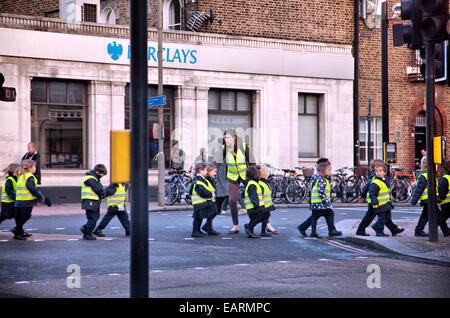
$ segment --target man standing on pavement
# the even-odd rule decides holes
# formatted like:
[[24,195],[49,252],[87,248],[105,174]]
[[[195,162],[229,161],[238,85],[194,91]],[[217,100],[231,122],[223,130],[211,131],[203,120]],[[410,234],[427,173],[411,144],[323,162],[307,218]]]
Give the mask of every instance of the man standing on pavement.
[[102,164],[97,164],[93,170],[88,171],[82,180],[81,185],[81,191],[82,209],[86,210],[87,223],[80,228],[80,230],[83,234],[83,239],[88,240],[97,240],[92,234],[95,228],[96,223],[100,216],[100,209],[101,199],[106,196],[105,190],[100,182],[100,178],[106,175],[107,171],[106,167]]

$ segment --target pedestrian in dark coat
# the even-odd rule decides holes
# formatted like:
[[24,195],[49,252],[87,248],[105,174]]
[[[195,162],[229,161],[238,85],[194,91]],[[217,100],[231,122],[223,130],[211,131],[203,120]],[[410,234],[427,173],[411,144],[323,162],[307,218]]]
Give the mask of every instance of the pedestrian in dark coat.
[[29,159],[35,161],[36,165],[36,170],[34,174],[37,179],[37,184],[40,185],[41,183],[41,170],[40,155],[38,151],[37,151],[34,143],[30,142],[29,144],[28,142],[28,151],[22,158],[22,160],[26,160]]
[[216,202],[217,196],[215,188],[215,178],[217,170],[216,166],[213,164],[207,164],[207,174],[205,178],[207,182],[209,187],[214,193],[214,198],[211,199],[211,203],[210,210],[211,208],[210,216],[206,218],[206,222],[202,228],[208,235],[219,235],[220,233],[214,230],[213,227],[213,219],[221,212],[217,208]]
[[129,237],[131,228],[130,222],[126,207],[126,192],[128,188],[127,184],[116,183],[114,184],[110,184],[105,190],[105,194],[107,198],[108,207],[107,208],[107,212],[104,216],[99,224],[94,231],[93,234],[100,237],[104,237],[105,236],[102,231],[116,215],[125,230],[125,235]]
[[267,223],[266,221],[264,224],[266,211],[265,210],[263,198],[263,191],[261,187],[258,182],[258,172],[256,168],[252,166],[249,166],[246,171],[247,184],[244,193],[245,194],[244,201],[247,212],[250,219],[249,223],[244,225],[247,234],[249,238],[255,238],[259,237],[254,234],[254,228],[258,223],[262,223],[261,233],[266,233],[265,230]]
[[31,217],[33,207],[37,205],[41,201],[45,200],[45,196],[37,188],[37,180],[34,174],[36,170],[36,162],[32,160],[23,160],[21,164],[21,173],[17,182],[15,206],[17,208],[15,218],[16,226],[12,231],[14,234],[14,239],[25,240],[32,235],[25,232],[23,228],[24,225]]
[[20,170],[20,164],[11,164],[5,169],[3,171],[6,175],[6,179],[3,184],[2,188],[1,199],[1,204],[0,223],[7,219],[11,219],[15,217],[17,208],[15,208],[16,189],[17,185],[17,180],[19,176]]
[[192,203],[194,209],[193,216],[193,228],[191,236],[194,237],[203,237],[206,235],[200,231],[201,224],[203,219],[211,217],[215,210],[214,204],[211,200],[215,198],[214,190],[210,188],[207,179],[206,181],[207,169],[207,165],[203,163],[197,163],[195,166],[196,177],[190,190]]
[[[445,166],[445,171],[444,176],[440,179],[438,188],[439,196],[441,203],[440,208],[441,206],[442,216],[442,223],[443,221],[446,225],[447,218],[448,220],[450,216],[450,161],[446,161]],[[448,233],[444,233],[444,236],[448,236],[450,233],[446,232]]]
[[95,240],[96,238],[92,234],[95,228],[97,222],[100,216],[100,209],[101,201],[106,195],[105,191],[100,181],[101,178],[107,174],[107,168],[102,164],[97,164],[94,169],[87,172],[83,178],[81,184],[81,199],[82,209],[85,210],[87,221],[88,222],[79,229],[83,234],[83,239],[88,240]]
[[[424,231],[425,226],[428,222],[428,190],[427,159],[422,162],[421,170],[418,175],[416,188],[414,190],[411,200],[411,204],[414,205],[419,201],[421,206],[423,207],[422,211],[415,229],[415,236],[424,237],[428,235]],[[443,232],[444,236],[450,235],[450,230],[443,218],[439,207],[436,207],[437,217],[437,222]]]

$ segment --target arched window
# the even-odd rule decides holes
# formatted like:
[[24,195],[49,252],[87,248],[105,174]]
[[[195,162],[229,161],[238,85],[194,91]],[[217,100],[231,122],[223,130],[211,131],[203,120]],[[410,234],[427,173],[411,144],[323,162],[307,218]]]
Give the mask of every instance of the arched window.
[[168,28],[174,30],[181,30],[181,8],[179,0],[173,0],[170,2],[169,9],[169,15]]
[[114,11],[111,7],[104,7],[106,8],[102,9],[100,16],[100,21],[101,23],[110,24],[116,24],[116,15]]

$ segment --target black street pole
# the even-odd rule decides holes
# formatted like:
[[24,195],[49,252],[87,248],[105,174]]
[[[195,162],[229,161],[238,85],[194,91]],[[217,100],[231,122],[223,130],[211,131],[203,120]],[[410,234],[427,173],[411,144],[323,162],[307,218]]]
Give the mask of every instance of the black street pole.
[[426,86],[426,130],[427,172],[428,204],[429,242],[438,242],[437,218],[436,183],[436,175],[434,161],[433,136],[434,132],[435,97],[435,45],[430,41],[426,41],[426,72],[425,76]]
[[149,267],[148,244],[148,121],[147,117],[148,109],[147,102],[148,96],[147,89],[148,77],[147,73],[148,69],[147,52],[148,43],[147,24],[147,1],[130,0],[130,73],[131,125],[131,184],[132,188],[131,197],[131,235],[130,268],[130,298],[149,298]]
[[371,101],[369,98],[368,103],[368,113],[367,117],[368,123],[368,128],[367,147],[367,157],[368,165],[370,165],[371,159],[371,153],[370,155],[371,147]]
[[[389,116],[388,81],[388,23],[387,6],[387,2],[382,2],[381,27],[381,50],[382,80],[381,86],[382,90],[382,139],[383,145],[389,142]],[[391,170],[388,169],[388,176]]]
[[359,133],[360,135],[359,126],[360,118],[359,105],[359,84],[360,62],[360,44],[359,37],[360,39],[359,30],[359,0],[354,0],[354,71],[353,94],[353,144],[354,150],[353,161],[354,167],[359,166],[360,161],[359,158]]

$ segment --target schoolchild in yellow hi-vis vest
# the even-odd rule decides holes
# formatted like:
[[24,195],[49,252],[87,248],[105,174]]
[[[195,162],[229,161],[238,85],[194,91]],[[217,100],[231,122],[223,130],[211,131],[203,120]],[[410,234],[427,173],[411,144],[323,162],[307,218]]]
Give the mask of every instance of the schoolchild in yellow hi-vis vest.
[[206,180],[207,172],[207,165],[203,163],[197,163],[195,166],[195,170],[196,176],[192,186],[190,190],[192,203],[194,211],[192,216],[194,220],[193,221],[193,228],[191,236],[195,238],[198,238],[206,236],[200,229],[203,219],[212,217],[215,212],[215,203],[212,201],[215,200],[215,193],[213,187],[210,188],[208,181]]
[[[411,198],[411,204],[414,205],[420,200],[420,204],[423,208],[417,224],[415,228],[415,236],[424,237],[429,235],[424,232],[425,227],[428,222],[428,183],[427,164],[427,160],[423,160],[421,167],[421,170],[416,178],[417,184],[414,190],[413,194]],[[443,232],[444,236],[448,236],[450,231],[445,221],[443,221],[442,215],[439,207],[436,207],[437,218],[437,222]],[[436,177],[436,194],[439,198],[438,187],[438,182]]]
[[14,207],[15,203],[16,194],[17,182],[20,172],[20,165],[13,163],[3,170],[5,174],[6,178],[2,186],[1,199],[1,206],[0,223],[7,219],[11,219],[15,217],[16,212],[17,208]]
[[[38,182],[34,174],[36,170],[36,162],[32,160],[27,159],[22,161],[21,166],[21,173],[17,181],[16,195],[15,202],[15,207],[17,208],[15,217],[16,223],[16,227],[12,231],[14,234],[14,239],[22,240],[26,240],[31,234],[25,232],[23,228],[24,225],[31,217],[33,207],[37,205],[41,201],[49,202],[42,193],[37,187]],[[46,205],[51,205],[50,202]]]
[[107,174],[107,168],[102,164],[97,164],[93,170],[88,171],[82,179],[81,184],[81,195],[82,209],[85,210],[87,221],[88,222],[79,229],[83,234],[83,239],[88,240],[96,240],[92,233],[100,216],[100,207],[101,201],[106,195],[102,185],[99,180]]
[[[386,224],[392,222],[391,212],[394,207],[393,207],[391,199],[391,192],[389,184],[390,183],[386,177],[387,173],[387,166],[383,163],[379,163],[374,166],[375,176],[371,181],[369,188],[369,197],[370,201],[373,206],[374,215],[375,213],[378,218],[376,223],[372,227],[375,231],[377,236],[390,236],[384,232],[384,228]],[[398,228],[395,224],[394,226]]]
[[125,230],[125,235],[128,236],[130,235],[130,222],[126,207],[126,199],[128,184],[117,183],[115,184],[110,184],[105,190],[107,201],[107,212],[97,227],[94,231],[93,234],[100,237],[104,237],[102,230],[105,229],[109,222],[116,216]]
[[[442,218],[441,222],[443,223],[444,227],[448,224],[445,222],[449,219],[450,215],[450,160],[447,160],[444,166],[445,171],[444,175],[439,181],[438,187],[439,197],[441,202],[440,203]],[[443,236],[450,236],[450,231],[446,231]]]

